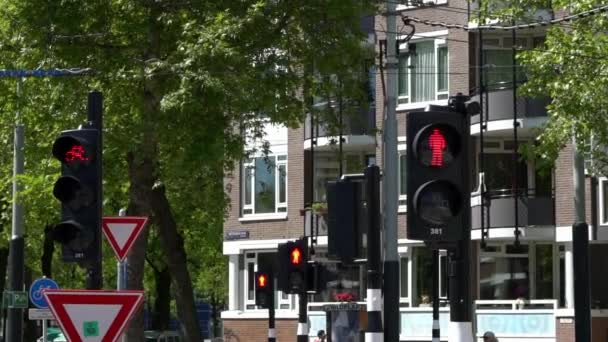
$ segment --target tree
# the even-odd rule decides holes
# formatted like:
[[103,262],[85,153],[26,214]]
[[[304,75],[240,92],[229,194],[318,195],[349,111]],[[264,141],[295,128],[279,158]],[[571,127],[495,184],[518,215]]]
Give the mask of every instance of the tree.
[[[340,74],[343,85],[360,78],[360,66],[371,54],[362,47],[359,21],[362,15],[372,13],[374,1],[337,0],[255,1],[151,0],[73,1],[51,2],[40,0],[1,0],[0,4],[2,57],[8,67],[91,67],[96,74],[86,79],[45,81],[35,86],[39,92],[29,98],[45,108],[27,118],[36,126],[51,121],[53,127],[75,121],[85,89],[96,88],[105,94],[104,198],[106,210],[117,211],[128,197],[128,214],[149,216],[158,236],[173,282],[178,314],[187,341],[200,340],[194,308],[193,282],[188,262],[189,241],[183,235],[197,235],[193,218],[213,217],[211,231],[221,236],[221,215],[225,214],[226,204],[223,188],[215,186],[243,155],[243,143],[248,136],[261,136],[262,124],[268,120],[294,126],[301,122],[308,106],[307,99],[332,85],[327,75]],[[148,227],[135,245],[129,260],[129,286],[143,288],[143,271],[149,233]],[[127,334],[131,340],[143,340],[141,314]],[[37,182],[48,190],[49,182],[34,174],[29,181]],[[216,261],[220,245],[214,243],[209,257]],[[200,215],[191,215],[184,207],[200,209]],[[39,148],[47,154],[50,147],[42,143]],[[48,127],[38,127],[48,136]],[[45,203],[40,198],[33,203]]]
[[[595,173],[605,175],[608,160],[605,148],[608,144],[607,106],[608,100],[604,95],[608,90],[608,37],[607,33],[608,21],[602,12],[592,12],[592,14],[578,17],[566,22],[552,25],[548,28],[545,43],[535,49],[518,53],[517,58],[525,70],[528,80],[520,89],[520,93],[535,96],[549,96],[552,102],[548,107],[549,119],[538,140],[539,144],[532,150],[546,166],[551,166],[565,144],[570,143],[573,135],[576,139],[578,149],[594,160],[593,169]],[[515,18],[520,22],[539,21],[531,15],[538,9],[552,8],[558,17],[570,14],[585,13],[592,9],[606,5],[600,1],[584,0],[575,2],[558,0],[558,1],[520,0],[512,3],[506,8],[492,12],[500,18],[509,23]],[[486,11],[484,15],[489,16],[490,11]],[[485,1],[487,6],[492,1]]]

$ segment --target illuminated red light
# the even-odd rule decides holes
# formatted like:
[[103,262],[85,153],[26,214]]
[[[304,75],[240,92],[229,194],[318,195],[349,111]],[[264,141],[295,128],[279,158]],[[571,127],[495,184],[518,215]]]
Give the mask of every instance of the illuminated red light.
[[300,249],[299,248],[295,248],[291,251],[290,256],[291,264],[298,265],[301,263],[302,253]]
[[90,161],[91,159],[90,157],[85,155],[86,152],[83,146],[79,144],[75,144],[67,151],[66,152],[64,158],[65,162],[84,161]]
[[265,288],[267,284],[267,279],[266,275],[263,274],[258,276],[258,287],[261,288]]
[[429,136],[428,141],[429,146],[431,150],[431,156],[430,167],[442,167],[444,163],[443,154],[444,151],[447,147],[446,139],[442,132],[438,129],[434,128]]

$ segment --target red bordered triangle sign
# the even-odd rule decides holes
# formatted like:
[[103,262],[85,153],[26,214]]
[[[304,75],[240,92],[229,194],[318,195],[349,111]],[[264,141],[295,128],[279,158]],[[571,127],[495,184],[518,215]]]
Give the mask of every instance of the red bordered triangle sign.
[[119,339],[133,315],[143,302],[144,291],[114,291],[92,290],[76,290],[48,289],[43,292],[52,313],[69,341],[74,342],[115,342]]
[[107,239],[115,253],[119,261],[123,261],[128,253],[133,244],[147,222],[147,217],[128,217],[102,217],[102,229]]

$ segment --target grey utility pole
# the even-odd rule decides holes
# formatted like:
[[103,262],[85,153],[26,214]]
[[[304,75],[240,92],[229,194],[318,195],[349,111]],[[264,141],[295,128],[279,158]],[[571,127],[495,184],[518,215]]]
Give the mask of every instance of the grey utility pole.
[[[18,102],[15,119],[14,142],[13,194],[12,217],[12,230],[9,253],[9,289],[12,291],[24,291],[24,226],[23,228],[24,217],[23,208],[19,194],[22,187],[18,178],[24,173],[24,128],[21,122],[20,105]],[[7,310],[7,330],[6,341],[19,342],[23,340],[23,309],[19,308],[9,307]],[[17,101],[20,102],[22,86],[22,78],[17,78]]]
[[591,337],[590,296],[589,263],[589,231],[585,215],[585,172],[584,159],[582,155],[578,150],[576,144],[576,138],[573,137],[574,156],[573,163],[574,200],[575,212],[575,220],[572,233],[574,276],[574,294],[575,324],[575,340],[582,342],[591,342]]
[[384,174],[383,178],[384,216],[384,238],[385,250],[383,291],[384,295],[384,316],[385,324],[384,339],[388,342],[398,341],[400,321],[399,316],[399,269],[397,217],[398,193],[398,181],[397,174],[398,166],[396,104],[398,62],[396,54],[396,0],[386,0],[386,7],[387,11],[386,40],[387,61],[386,66],[386,87],[385,114],[382,128],[384,133],[383,140],[383,160]]

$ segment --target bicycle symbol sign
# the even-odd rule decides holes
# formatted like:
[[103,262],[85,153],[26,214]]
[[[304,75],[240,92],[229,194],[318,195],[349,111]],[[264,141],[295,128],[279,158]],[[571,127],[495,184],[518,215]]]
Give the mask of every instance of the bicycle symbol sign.
[[59,287],[57,283],[53,280],[49,278],[40,278],[35,280],[30,287],[29,292],[29,297],[32,304],[38,308],[42,309],[44,308],[48,308],[48,304],[45,299],[43,295],[43,291],[47,289],[58,289]]

